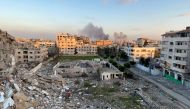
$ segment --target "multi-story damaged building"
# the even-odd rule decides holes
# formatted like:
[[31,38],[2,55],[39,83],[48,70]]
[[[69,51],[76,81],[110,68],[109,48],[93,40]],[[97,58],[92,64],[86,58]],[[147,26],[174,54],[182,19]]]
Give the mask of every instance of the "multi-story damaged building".
[[14,37],[9,34],[5,31],[0,30],[0,71],[6,70],[8,67],[11,67],[12,60],[13,56],[12,56],[14,53],[14,49],[16,44],[15,39]]
[[15,54],[16,62],[19,63],[35,62],[41,62],[45,59],[48,58],[48,52],[47,48],[43,47],[41,48],[19,48],[15,49]]
[[50,40],[45,40],[39,39],[37,40],[33,40],[33,43],[34,47],[38,48],[45,47],[48,49],[48,56],[53,56],[57,54],[58,52],[58,50],[54,41]]
[[160,41],[156,40],[152,40],[147,38],[139,38],[136,40],[136,44],[140,47],[149,47],[147,46],[152,47],[150,46],[158,47],[160,45]]
[[169,76],[169,77],[182,83],[183,84],[188,85],[190,77],[190,40],[190,27],[187,27],[185,30],[168,32],[162,35],[162,43],[161,56],[160,58],[162,63],[164,76]]
[[73,35],[66,33],[59,33],[61,34],[57,34],[56,43],[56,44],[59,49],[59,53],[62,54],[67,54],[65,55],[74,54],[81,54],[79,55],[94,54],[94,56],[97,52],[97,47],[96,45],[91,43],[89,38],[85,37],[79,37],[75,35]]
[[80,46],[80,45],[77,46],[77,50],[76,48],[78,54],[96,54],[97,52],[97,46],[95,45],[88,44],[84,44]]

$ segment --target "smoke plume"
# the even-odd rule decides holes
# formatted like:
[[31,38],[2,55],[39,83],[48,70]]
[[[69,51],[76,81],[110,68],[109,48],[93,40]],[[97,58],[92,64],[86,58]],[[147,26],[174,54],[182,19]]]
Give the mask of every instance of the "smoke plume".
[[127,35],[122,32],[117,33],[116,31],[113,36],[115,42],[118,43],[122,44],[127,41]]
[[87,24],[80,32],[81,36],[82,35],[88,36],[91,40],[93,40],[108,39],[109,37],[109,35],[104,33],[103,28],[101,27],[96,26],[91,23]]

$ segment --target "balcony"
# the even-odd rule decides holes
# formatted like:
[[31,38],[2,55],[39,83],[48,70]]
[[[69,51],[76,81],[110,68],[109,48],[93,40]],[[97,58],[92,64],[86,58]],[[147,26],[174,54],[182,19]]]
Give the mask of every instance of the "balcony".
[[189,49],[188,45],[175,45],[175,48],[178,49]]
[[186,73],[185,70],[186,69],[180,69],[175,67],[171,67],[172,70],[177,71],[181,73]]
[[162,38],[162,41],[189,41],[190,39],[190,37],[169,37],[165,38]]
[[187,53],[176,53],[175,51],[174,55],[175,53],[175,56],[183,57],[187,57]]
[[186,61],[174,60],[172,61],[175,63],[177,63],[182,65],[186,65],[188,63]]

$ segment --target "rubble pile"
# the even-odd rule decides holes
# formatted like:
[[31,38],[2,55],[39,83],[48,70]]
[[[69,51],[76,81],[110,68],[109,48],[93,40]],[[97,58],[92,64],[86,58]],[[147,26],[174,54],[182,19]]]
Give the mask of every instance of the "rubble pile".
[[[95,78],[91,74],[86,77],[72,77],[72,78],[61,76],[63,75],[55,71],[55,64],[50,63],[46,65],[42,65],[40,69],[35,72],[31,72],[32,67],[23,65],[21,65],[16,69],[17,71],[14,76],[9,75],[4,78],[1,83],[0,90],[0,105],[2,109],[7,109],[4,107],[12,107],[18,109],[126,109],[124,108],[131,109],[159,108],[176,109],[181,109],[175,104],[175,100],[168,96],[155,86],[152,84],[142,79],[137,77],[134,79],[113,79],[100,81],[102,80]],[[100,65],[94,64],[79,64],[84,68],[96,66],[98,69]],[[71,65],[78,66],[77,62],[70,62],[71,64],[66,65]],[[87,70],[87,73],[90,73],[90,70]],[[97,69],[93,73],[97,73]],[[85,62],[89,63],[89,61],[85,61]]]

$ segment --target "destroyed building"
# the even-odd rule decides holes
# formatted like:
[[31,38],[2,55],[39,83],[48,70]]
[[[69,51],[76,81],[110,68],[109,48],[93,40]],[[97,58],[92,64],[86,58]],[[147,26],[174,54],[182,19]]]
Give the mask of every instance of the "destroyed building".
[[41,62],[45,59],[48,58],[48,49],[44,47],[40,48],[34,48],[28,47],[30,48],[19,48],[15,49],[15,57],[17,62],[20,63],[35,62]]
[[14,37],[9,34],[5,31],[0,30],[0,71],[1,73],[6,72],[7,68],[11,66],[11,62],[13,57],[14,51],[14,50],[16,43]]
[[85,76],[96,73],[97,69],[98,68],[100,67],[97,63],[93,61],[88,61],[82,60],[80,61],[68,62],[62,63],[58,63],[54,68],[54,72],[55,74],[59,74],[63,76],[64,77],[76,77]]
[[114,67],[111,63],[104,61],[101,62],[102,67],[102,69],[101,67],[99,74],[100,72],[100,79],[103,80],[118,79],[122,79],[123,75],[123,72],[119,71],[115,66]]

